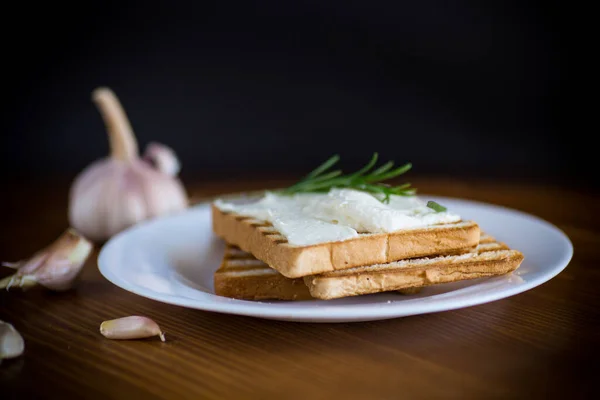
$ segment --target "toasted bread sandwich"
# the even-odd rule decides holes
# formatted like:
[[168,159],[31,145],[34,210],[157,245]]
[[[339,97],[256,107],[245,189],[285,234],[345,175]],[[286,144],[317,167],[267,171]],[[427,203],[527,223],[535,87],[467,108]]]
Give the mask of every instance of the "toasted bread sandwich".
[[290,200],[282,196],[268,195],[258,202],[240,205],[218,201],[212,205],[212,215],[213,231],[227,242],[248,252],[289,278],[295,278],[332,271],[384,263],[410,258],[452,253],[463,253],[473,250],[479,241],[480,231],[478,224],[472,221],[464,221],[458,215],[447,212],[435,212],[429,209],[417,198],[401,198],[391,205],[384,205],[369,194],[346,190],[321,194],[310,194],[294,197]]
[[433,201],[426,202],[415,195],[415,190],[408,184],[393,186],[384,182],[403,174],[411,168],[410,163],[395,168],[391,161],[375,168],[378,157],[376,152],[368,164],[356,172],[344,175],[341,170],[330,170],[339,160],[339,156],[333,156],[292,186],[278,191],[267,192],[258,200],[245,202],[217,200],[212,205],[213,231],[226,241],[248,252],[289,278],[296,278],[364,266],[387,263],[404,259],[444,254],[456,254],[472,251],[479,242],[480,231],[477,222],[462,219],[460,215]]

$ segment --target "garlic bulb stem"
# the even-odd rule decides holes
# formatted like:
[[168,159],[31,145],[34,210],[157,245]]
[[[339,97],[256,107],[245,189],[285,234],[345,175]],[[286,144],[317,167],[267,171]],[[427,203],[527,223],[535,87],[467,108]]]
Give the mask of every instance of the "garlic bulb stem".
[[92,99],[97,106],[103,118],[109,137],[112,158],[122,161],[130,162],[138,158],[138,145],[128,118],[120,102],[117,97],[111,89],[105,87],[101,87],[94,90],[92,94]]

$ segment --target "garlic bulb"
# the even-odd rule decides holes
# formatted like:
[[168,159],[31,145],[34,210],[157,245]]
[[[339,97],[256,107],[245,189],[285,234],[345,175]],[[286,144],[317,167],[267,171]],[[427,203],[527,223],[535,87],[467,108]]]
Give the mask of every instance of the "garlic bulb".
[[173,151],[165,146],[154,143],[149,146],[143,159],[139,157],[137,143],[128,119],[119,101],[113,92],[107,88],[97,88],[92,97],[102,115],[108,132],[111,151],[110,157],[95,162],[82,171],[76,178],[71,188],[69,203],[69,218],[71,226],[93,241],[103,241],[115,234],[143,220],[183,210],[188,206],[188,199],[184,187],[175,176],[179,171],[180,165]]

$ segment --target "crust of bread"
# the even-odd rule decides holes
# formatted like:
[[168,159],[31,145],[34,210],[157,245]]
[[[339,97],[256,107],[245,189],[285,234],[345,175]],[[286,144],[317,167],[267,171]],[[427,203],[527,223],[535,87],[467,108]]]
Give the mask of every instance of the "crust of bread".
[[289,244],[286,239],[268,223],[233,213],[222,211],[212,204],[212,222],[214,234],[248,252],[289,278],[297,278],[326,272],[376,264],[386,263],[409,258],[423,257],[439,254],[461,253],[473,250],[480,241],[480,227],[474,221],[464,221],[456,223],[434,225],[424,228],[404,230],[388,234],[362,234],[358,237],[344,241],[319,244],[307,246],[294,246]]
[[254,258],[251,254],[244,252],[233,246],[227,244],[224,257],[219,269],[214,273],[214,284],[215,294],[230,298],[250,300],[304,300],[312,298],[309,291],[302,278],[291,279],[285,277],[261,261]]
[[401,289],[397,290],[398,293],[404,295],[411,295],[418,294],[424,288],[420,287],[413,287],[409,288]]
[[[395,291],[438,284],[506,274],[518,268],[524,259],[523,254],[516,250],[494,249],[487,251],[472,253],[456,256],[445,256],[401,261],[388,264],[354,268],[348,270],[331,272],[303,278],[312,296],[319,299],[331,299],[389,291]],[[506,246],[500,242],[498,246]]]

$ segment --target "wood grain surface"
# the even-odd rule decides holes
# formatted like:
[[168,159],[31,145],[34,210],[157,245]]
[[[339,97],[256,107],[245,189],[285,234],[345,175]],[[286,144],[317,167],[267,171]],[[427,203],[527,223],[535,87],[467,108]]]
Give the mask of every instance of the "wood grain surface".
[[[62,295],[41,290],[0,292],[0,319],[11,322],[23,335],[27,345],[24,356],[0,364],[0,399],[52,398],[103,399],[197,399],[201,398],[286,399],[524,398],[591,398],[598,394],[598,350],[600,346],[600,236],[597,194],[549,186],[470,181],[422,179],[414,182],[422,193],[452,196],[495,203],[535,214],[557,225],[572,239],[575,249],[573,260],[563,273],[539,287],[504,300],[460,310],[374,322],[343,324],[319,324],[280,322],[191,310],[142,298],[112,285],[99,274],[96,264],[97,249],[86,265],[77,288]],[[67,183],[49,182],[12,185],[1,198],[2,225],[0,259],[10,261],[26,257],[55,239],[66,227]],[[128,315],[144,315],[155,319],[167,333],[167,343],[154,339],[134,341],[111,341],[98,334],[101,321]],[[194,200],[229,192],[279,186],[283,182],[263,180],[240,182],[200,183],[187,186]],[[11,271],[2,269],[0,278]]]

